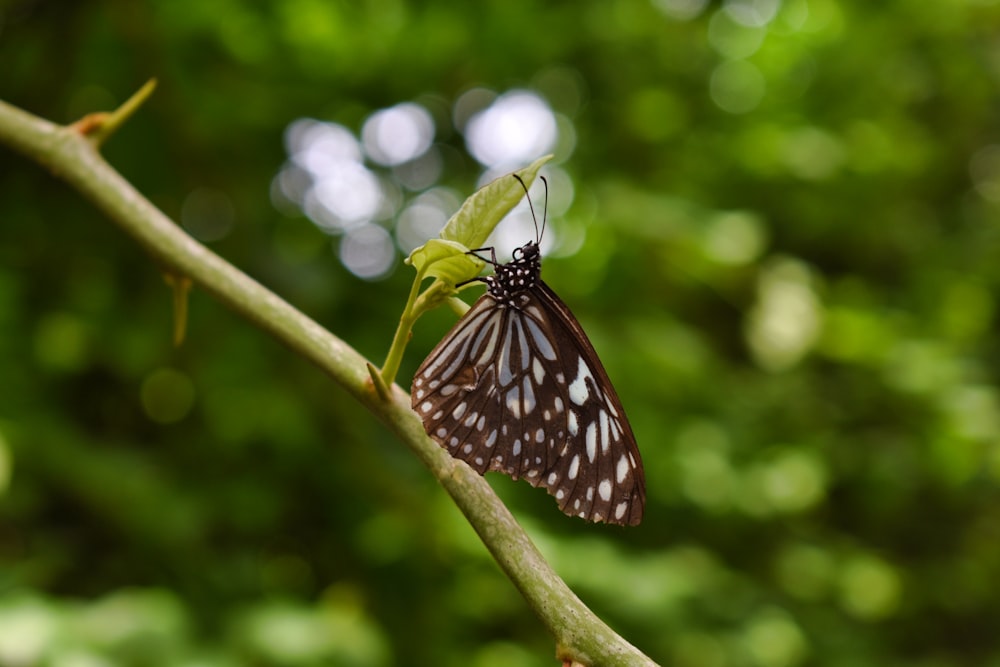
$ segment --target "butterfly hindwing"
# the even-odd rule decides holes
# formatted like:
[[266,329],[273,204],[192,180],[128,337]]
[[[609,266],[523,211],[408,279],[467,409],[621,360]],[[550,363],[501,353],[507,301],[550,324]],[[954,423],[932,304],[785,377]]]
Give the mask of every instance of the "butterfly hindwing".
[[565,513],[597,521],[634,525],[642,519],[645,501],[645,483],[641,460],[634,436],[618,397],[590,341],[569,309],[547,285],[539,280],[537,288],[530,292],[536,297],[550,329],[549,340],[555,341],[558,354],[551,371],[555,381],[555,393],[564,407],[566,434],[556,463],[545,477],[546,487],[556,498]]

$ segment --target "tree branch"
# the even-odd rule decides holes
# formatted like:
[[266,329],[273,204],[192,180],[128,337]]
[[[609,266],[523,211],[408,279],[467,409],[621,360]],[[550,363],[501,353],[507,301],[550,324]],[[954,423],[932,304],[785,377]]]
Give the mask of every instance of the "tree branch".
[[387,394],[376,391],[364,357],[267,289],[191,238],[138,192],[100,156],[95,143],[77,125],[63,128],[0,101],[0,141],[46,168],[73,186],[133,239],[169,273],[185,277],[307,359],[311,360],[386,424],[392,432],[420,458],[449,493],[479,535],[483,543],[555,638],[560,660],[591,665],[651,665],[656,664],[615,633],[588,609],[554,572],[485,480],[468,466],[454,459],[426,435],[418,417],[410,408],[409,394],[394,383]]

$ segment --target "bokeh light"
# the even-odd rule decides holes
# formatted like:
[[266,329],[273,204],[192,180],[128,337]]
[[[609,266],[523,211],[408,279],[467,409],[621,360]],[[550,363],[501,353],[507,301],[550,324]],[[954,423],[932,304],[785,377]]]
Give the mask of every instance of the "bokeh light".
[[762,667],[793,667],[803,662],[808,652],[808,643],[801,629],[791,616],[779,608],[772,607],[761,610],[748,620],[742,638],[746,652],[753,659],[753,663]]
[[471,116],[464,132],[468,151],[483,165],[494,169],[515,168],[531,161],[551,151],[555,145],[557,137],[556,118],[550,106],[538,95],[530,91],[514,90],[500,96],[487,108]]
[[724,7],[727,14],[741,24],[751,27],[762,27],[771,22],[776,16],[781,6],[781,0],[726,0]]
[[737,114],[747,113],[757,108],[764,96],[766,88],[766,81],[758,68],[749,62],[737,60],[720,63],[711,74],[709,85],[711,98],[718,107],[730,113]]
[[345,234],[340,243],[340,258],[346,268],[359,277],[366,279],[376,279],[387,274],[392,267],[395,254],[394,246],[388,232],[381,226],[374,224],[366,224],[350,230]]
[[767,232],[759,217],[748,211],[730,211],[720,213],[710,220],[706,226],[704,240],[704,252],[714,260],[721,263],[736,265],[748,264],[761,256],[764,251],[767,239]]
[[298,206],[318,227],[328,233],[339,233],[372,219],[378,214],[384,201],[384,194],[378,177],[364,165],[360,143],[348,129],[338,124],[305,119],[301,119],[290,124],[285,133],[285,141],[290,160],[283,168],[278,177],[278,189],[283,197]]
[[739,20],[730,11],[720,10],[713,15],[709,23],[708,38],[709,43],[723,56],[733,60],[746,58],[756,53],[763,43],[766,35],[766,29],[758,25],[749,25]]
[[398,218],[396,230],[397,243],[401,251],[406,254],[438,235],[452,213],[457,210],[461,202],[452,191],[441,188],[437,188],[419,195],[402,210]]
[[434,137],[434,122],[429,112],[421,106],[413,103],[404,103],[375,112],[365,121],[362,131],[362,141],[366,154],[376,163],[387,166],[399,165],[419,157],[430,147]]
[[341,162],[330,166],[316,178],[310,194],[315,200],[315,204],[328,212],[339,228],[346,229],[364,222],[374,217],[379,208],[382,195],[380,184],[375,174],[360,163],[352,162]]
[[226,237],[233,229],[235,222],[235,211],[233,203],[227,194],[218,190],[204,187],[193,190],[185,199],[182,206],[180,216],[181,222],[185,229],[193,236],[203,242],[217,241]]
[[758,279],[758,301],[749,314],[746,332],[747,342],[758,364],[767,369],[775,371],[787,369],[796,364],[812,347],[819,336],[822,318],[822,308],[813,290],[811,271],[802,263],[791,258],[774,259],[762,272]]
[[189,413],[195,402],[195,387],[189,377],[180,371],[170,368],[163,368],[154,371],[147,376],[141,385],[140,396],[143,409],[150,420],[162,424],[170,424],[181,420]]
[[847,562],[841,571],[839,579],[841,604],[848,613],[862,620],[879,620],[892,615],[898,607],[902,593],[902,582],[896,569],[890,564],[876,557],[868,555],[858,555]]
[[[404,102],[371,112],[361,125],[360,138],[342,124],[306,118],[295,120],[287,126],[284,137],[288,160],[272,181],[271,198],[276,209],[290,216],[301,213],[326,234],[344,236],[338,244],[340,260],[352,273],[368,281],[388,276],[397,258],[394,247],[406,254],[436,235],[462,202],[456,195],[439,187],[446,165],[441,146],[433,144],[437,132],[434,117],[423,104]],[[451,106],[452,119],[464,136],[467,149],[483,166],[480,185],[556,149],[565,158],[575,149],[575,134],[571,119],[556,113],[539,94],[519,88],[500,95],[487,89],[473,88],[461,94]],[[199,192],[189,203],[191,224],[204,238],[224,235],[232,224],[219,195]],[[526,203],[511,214],[511,222],[502,224],[494,242],[507,248],[506,253],[535,236],[534,225]],[[549,216],[561,216],[574,199],[573,181],[564,170],[547,169],[552,185]],[[581,94],[568,72],[555,68],[541,80],[577,104]],[[547,199],[539,187],[533,193],[541,215]],[[548,231],[543,249],[552,249],[557,233]]]
[[362,156],[359,142],[349,130],[341,125],[309,119],[299,119],[290,124],[285,133],[285,141],[286,149],[292,161],[299,165],[312,175],[322,175],[333,165],[359,162]]

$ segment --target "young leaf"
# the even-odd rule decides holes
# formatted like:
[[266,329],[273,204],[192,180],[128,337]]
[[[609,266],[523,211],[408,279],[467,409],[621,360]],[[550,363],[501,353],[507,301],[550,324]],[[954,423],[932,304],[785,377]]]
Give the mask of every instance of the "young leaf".
[[[524,190],[519,182],[508,174],[500,177],[473,193],[447,223],[441,233],[439,238],[459,243],[470,249],[480,248],[500,221],[524,196]],[[527,167],[516,172],[524,182],[529,188],[541,167],[551,159],[551,154],[537,160]]]
[[425,244],[412,251],[406,262],[414,266],[418,273],[424,276],[440,278],[451,285],[459,283],[474,277],[482,270],[484,263],[476,257],[468,254],[469,248],[457,242],[441,239],[432,239]]

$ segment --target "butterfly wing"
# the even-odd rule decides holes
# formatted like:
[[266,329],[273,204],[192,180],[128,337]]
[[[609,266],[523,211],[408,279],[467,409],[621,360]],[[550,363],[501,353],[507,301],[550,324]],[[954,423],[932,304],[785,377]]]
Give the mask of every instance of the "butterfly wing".
[[565,513],[593,521],[635,525],[642,519],[645,501],[645,484],[640,455],[620,402],[589,340],[567,306],[540,280],[535,286],[516,295],[513,306],[502,305],[488,293],[481,297],[430,354],[415,374],[412,389],[412,404],[433,439],[482,474],[490,469],[547,489]]
[[[525,311],[530,316],[542,315],[542,321],[548,324],[546,340],[555,341],[556,356],[551,365],[555,393],[565,407],[566,434],[563,447],[544,480],[550,493],[556,496],[564,512],[591,520],[635,526],[642,520],[645,504],[645,481],[641,458],[634,435],[618,396],[590,341],[571,311],[544,282],[539,281],[538,286],[529,293],[537,299],[538,309],[528,306]],[[542,339],[533,340],[545,358]]]

